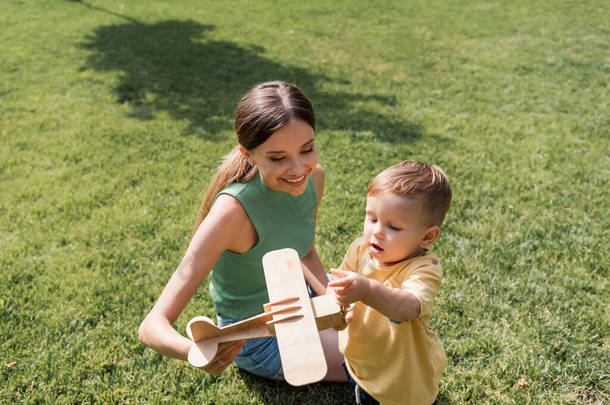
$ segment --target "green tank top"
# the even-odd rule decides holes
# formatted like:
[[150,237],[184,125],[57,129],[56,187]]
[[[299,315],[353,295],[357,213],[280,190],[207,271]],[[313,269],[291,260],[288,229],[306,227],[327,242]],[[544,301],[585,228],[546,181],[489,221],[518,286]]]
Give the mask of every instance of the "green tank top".
[[235,319],[242,319],[263,312],[263,305],[268,302],[268,296],[262,263],[262,256],[269,251],[284,248],[294,248],[302,259],[310,250],[314,240],[314,221],[313,214],[317,204],[317,197],[312,177],[309,180],[305,192],[298,196],[272,190],[264,184],[259,172],[251,181],[244,183],[234,183],[227,186],[217,195],[228,194],[238,199],[253,224],[258,236],[258,243],[248,251],[242,254],[236,253],[226,250],[222,253],[212,270],[209,291],[217,313]]

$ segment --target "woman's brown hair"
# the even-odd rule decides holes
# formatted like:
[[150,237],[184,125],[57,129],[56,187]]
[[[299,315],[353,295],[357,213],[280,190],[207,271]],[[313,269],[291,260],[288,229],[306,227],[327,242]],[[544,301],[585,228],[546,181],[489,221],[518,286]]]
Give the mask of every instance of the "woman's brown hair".
[[216,196],[221,190],[229,184],[237,182],[246,182],[253,178],[258,171],[257,167],[253,165],[239,152],[240,145],[247,150],[252,150],[263,143],[276,131],[293,119],[301,119],[315,129],[315,117],[312,104],[302,92],[293,85],[279,81],[260,83],[250,90],[240,101],[237,108],[235,119],[235,127],[238,143],[229,154],[224,157],[205,194],[195,225],[195,231],[207,215]]

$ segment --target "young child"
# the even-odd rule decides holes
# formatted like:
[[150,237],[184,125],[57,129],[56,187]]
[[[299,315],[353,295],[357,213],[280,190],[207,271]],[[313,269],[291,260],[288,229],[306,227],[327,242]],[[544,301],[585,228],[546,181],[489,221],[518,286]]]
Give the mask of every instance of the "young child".
[[436,334],[428,328],[434,301],[441,284],[441,266],[436,256],[427,250],[440,235],[440,228],[451,201],[451,190],[447,179],[441,168],[414,161],[404,161],[385,170],[375,177],[369,185],[363,235],[354,241],[347,252],[339,270],[330,269],[335,279],[327,285],[333,289],[340,304],[345,305],[355,303],[352,311],[348,313],[348,327],[339,333],[339,348],[344,355],[348,378],[355,391],[357,402],[361,404],[398,404],[429,405],[436,402],[440,377],[446,365],[446,357],[442,344]]

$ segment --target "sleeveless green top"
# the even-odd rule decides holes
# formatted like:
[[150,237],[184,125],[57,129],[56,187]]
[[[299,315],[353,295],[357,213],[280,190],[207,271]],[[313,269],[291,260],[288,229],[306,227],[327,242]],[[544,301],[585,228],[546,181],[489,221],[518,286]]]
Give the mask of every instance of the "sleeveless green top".
[[236,253],[226,250],[222,253],[212,270],[209,291],[217,313],[235,319],[242,319],[263,312],[263,305],[269,301],[262,263],[262,256],[269,251],[284,248],[294,248],[302,259],[310,250],[314,240],[314,221],[313,214],[317,204],[317,196],[312,177],[309,180],[305,192],[297,197],[287,193],[275,191],[267,187],[258,172],[250,181],[243,183],[234,183],[227,186],[217,195],[228,194],[238,199],[253,224],[258,236],[258,243],[248,251],[242,254]]

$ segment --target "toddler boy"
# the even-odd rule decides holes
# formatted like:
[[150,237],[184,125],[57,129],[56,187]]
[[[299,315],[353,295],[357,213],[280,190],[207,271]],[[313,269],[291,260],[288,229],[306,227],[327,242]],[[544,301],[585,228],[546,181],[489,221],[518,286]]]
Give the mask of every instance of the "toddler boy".
[[348,327],[339,332],[339,348],[344,355],[348,378],[355,390],[358,404],[398,404],[429,405],[436,402],[440,377],[446,366],[446,355],[438,336],[428,328],[435,298],[440,287],[442,271],[437,257],[428,250],[440,235],[440,227],[449,208],[452,194],[447,178],[440,168],[415,161],[404,161],[383,171],[372,180],[368,190],[363,235],[352,243],[345,256],[339,270],[330,269],[335,279],[327,285],[333,289],[340,304],[345,305],[356,303],[347,318]]

